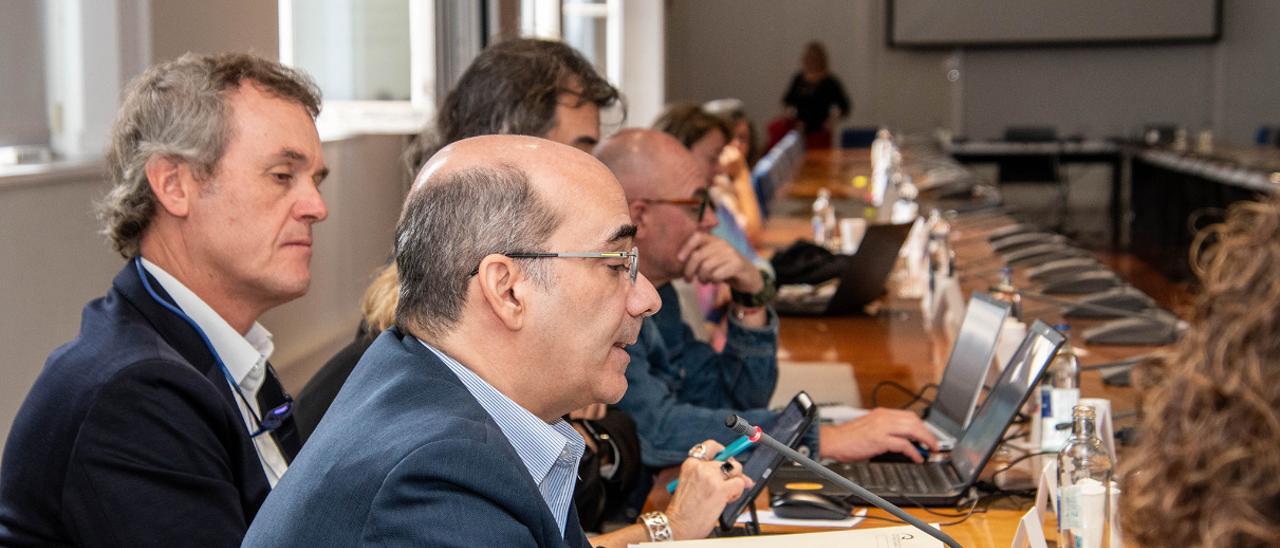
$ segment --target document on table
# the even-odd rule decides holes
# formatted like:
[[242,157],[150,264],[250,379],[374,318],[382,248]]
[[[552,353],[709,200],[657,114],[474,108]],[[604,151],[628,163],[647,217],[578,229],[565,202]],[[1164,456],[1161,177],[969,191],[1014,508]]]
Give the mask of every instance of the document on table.
[[[760,525],[780,525],[800,527],[841,529],[851,528],[864,521],[867,511],[867,507],[859,507],[849,518],[837,520],[811,519],[794,519],[778,517],[771,509],[758,510],[757,515]],[[744,512],[738,518],[737,523],[744,523],[750,520],[750,512]]]
[[896,526],[890,527],[829,532],[771,535],[680,541],[672,543],[652,543],[632,544],[631,547],[646,547],[673,546],[679,548],[724,548],[741,546],[751,548],[795,548],[836,546],[858,548],[942,548],[944,544],[912,526]]

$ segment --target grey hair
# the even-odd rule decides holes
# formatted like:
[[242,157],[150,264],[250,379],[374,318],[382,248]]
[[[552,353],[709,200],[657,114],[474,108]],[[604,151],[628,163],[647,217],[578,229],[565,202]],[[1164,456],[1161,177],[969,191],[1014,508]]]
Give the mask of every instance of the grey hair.
[[107,156],[108,171],[112,187],[98,205],[98,217],[104,226],[102,231],[117,252],[127,258],[139,253],[140,241],[155,212],[156,202],[145,173],[145,165],[155,155],[188,164],[197,180],[206,180],[213,176],[232,136],[231,115],[227,92],[238,88],[246,79],[273,96],[299,104],[315,119],[320,110],[320,92],[312,80],[304,74],[273,61],[242,53],[202,55],[188,53],[175,60],[152,67],[135,79],[127,91],[113,128]]
[[[395,260],[399,274],[399,301],[396,307],[396,323],[402,330],[412,328],[433,336],[444,335],[460,321],[471,274],[483,258],[491,254],[539,250],[561,222],[560,216],[542,200],[524,170],[507,164],[492,167],[473,167],[445,173],[410,196],[396,229]],[[542,288],[550,285],[550,275],[545,261],[522,259],[524,273]]]

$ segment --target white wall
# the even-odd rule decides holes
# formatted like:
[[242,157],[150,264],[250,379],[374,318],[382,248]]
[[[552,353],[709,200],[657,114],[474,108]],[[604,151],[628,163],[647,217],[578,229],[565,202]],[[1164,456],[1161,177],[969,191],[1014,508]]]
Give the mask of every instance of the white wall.
[[760,125],[781,113],[781,101],[792,76],[798,71],[803,45],[814,38],[824,42],[828,50],[831,68],[844,85],[855,106],[850,123],[858,125],[890,124],[900,128],[922,130],[949,123],[951,90],[945,76],[948,52],[911,53],[884,48],[884,2],[868,0],[799,0],[780,3],[768,0],[677,0],[670,3],[667,18],[667,93],[669,101],[702,101],[724,97],[737,97],[746,103],[749,115]]
[[49,134],[45,108],[44,59],[42,31],[43,25],[41,0],[8,0],[3,7],[3,14],[0,18],[0,80],[3,84],[4,100],[0,102],[0,146],[26,144],[48,144]]
[[622,31],[622,65],[621,80],[618,84],[627,102],[627,126],[647,125],[657,117],[665,103],[666,49],[665,30],[666,22],[662,3],[645,0],[622,1],[623,24]]
[[[1223,142],[1248,143],[1259,123],[1280,123],[1280,101],[1275,100],[1280,84],[1280,33],[1274,32],[1274,21],[1280,21],[1280,3],[1266,0],[1235,0],[1224,3],[1224,39],[1217,44],[1080,48],[974,49],[946,51],[892,49],[885,45],[883,0],[798,0],[784,3],[767,0],[672,0],[668,10],[668,97],[672,100],[705,100],[733,95],[746,101],[751,115],[760,124],[779,114],[779,102],[791,75],[798,69],[802,45],[813,38],[826,42],[833,70],[843,81],[854,103],[853,125],[886,125],[915,132],[945,126],[976,138],[998,137],[1006,126],[1032,123],[1056,125],[1061,133],[1100,137],[1129,134],[1149,122],[1172,122],[1194,129],[1213,128]],[[960,69],[960,81],[951,84],[945,76],[950,68]]]
[[1215,115],[1217,132],[1226,139],[1235,142],[1250,142],[1259,124],[1280,125],[1280,35],[1276,26],[1280,19],[1280,3],[1273,0],[1230,0],[1225,7],[1224,35],[1221,51],[1216,52],[1221,76],[1215,84],[1219,112]]
[[274,0],[210,0],[186,1],[152,0],[150,4],[153,60],[157,62],[176,58],[187,52],[214,53],[228,51],[249,52],[271,59],[277,59],[279,53],[278,2]]

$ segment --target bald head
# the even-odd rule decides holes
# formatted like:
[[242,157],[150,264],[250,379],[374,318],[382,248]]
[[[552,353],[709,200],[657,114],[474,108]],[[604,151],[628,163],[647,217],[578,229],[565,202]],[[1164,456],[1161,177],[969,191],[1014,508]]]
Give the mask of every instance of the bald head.
[[628,200],[686,197],[703,184],[704,178],[701,165],[687,149],[674,137],[657,130],[632,128],[623,130],[608,138],[595,149],[595,156],[608,167],[621,184]]
[[[610,209],[626,214],[625,195],[608,169],[591,156],[575,148],[535,137],[505,135],[476,137],[459,141],[439,151],[423,166],[409,194],[396,231],[396,259],[401,285],[396,324],[434,334],[444,332],[459,321],[472,271],[487,255],[542,250],[546,241],[587,208]],[[529,265],[530,278],[537,280],[544,264],[535,262]]]

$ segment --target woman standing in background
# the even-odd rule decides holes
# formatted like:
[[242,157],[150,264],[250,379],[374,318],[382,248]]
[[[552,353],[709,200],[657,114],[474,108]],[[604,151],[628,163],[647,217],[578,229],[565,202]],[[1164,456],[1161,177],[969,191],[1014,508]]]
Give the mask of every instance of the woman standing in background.
[[[783,99],[788,118],[795,120],[795,127],[804,131],[807,149],[830,149],[835,120],[848,116],[851,111],[851,103],[840,81],[830,73],[826,50],[821,42],[814,41],[806,44],[802,60],[802,70],[794,76]],[[776,135],[771,123],[770,134],[771,144],[782,137]]]

